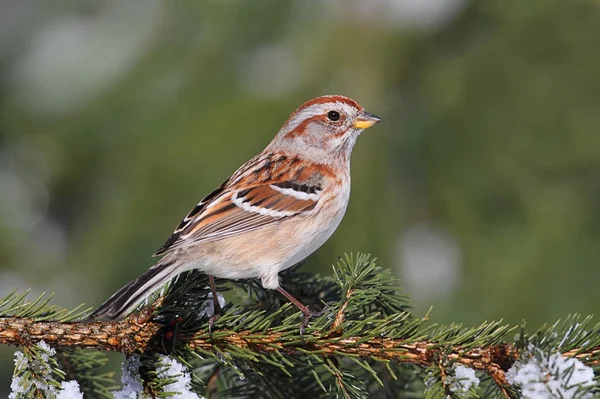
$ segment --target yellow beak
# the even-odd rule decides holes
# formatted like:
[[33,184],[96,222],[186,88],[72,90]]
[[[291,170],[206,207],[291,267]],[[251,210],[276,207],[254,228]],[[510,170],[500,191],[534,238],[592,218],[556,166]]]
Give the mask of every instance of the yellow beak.
[[380,118],[365,111],[361,111],[356,120],[355,119],[354,127],[358,129],[365,129],[371,127],[376,124],[380,122],[381,120]]

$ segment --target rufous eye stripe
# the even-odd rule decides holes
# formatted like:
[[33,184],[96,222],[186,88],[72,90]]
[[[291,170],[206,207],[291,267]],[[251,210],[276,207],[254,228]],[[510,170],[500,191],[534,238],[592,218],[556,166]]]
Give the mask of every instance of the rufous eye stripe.
[[292,130],[286,134],[286,137],[290,139],[303,135],[310,124],[319,121],[326,121],[326,117],[323,115],[319,114],[310,117],[303,120]]

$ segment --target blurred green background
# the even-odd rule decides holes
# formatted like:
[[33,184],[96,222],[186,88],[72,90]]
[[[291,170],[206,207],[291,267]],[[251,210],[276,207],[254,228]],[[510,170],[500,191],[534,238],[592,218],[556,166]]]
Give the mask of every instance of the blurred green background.
[[[304,268],[330,275],[332,262],[346,251],[370,252],[395,271],[414,300],[415,312],[420,315],[433,305],[432,321],[474,324],[499,317],[512,324],[526,319],[531,329],[574,312],[598,313],[600,300],[600,133],[600,2],[595,0],[324,0],[216,1],[29,0],[0,3],[0,297],[15,289],[56,292],[55,303],[69,308],[83,302],[95,306],[152,264],[151,256],[192,206],[268,143],[291,112],[304,101],[322,94],[347,94],[385,121],[360,137],[352,158],[353,191],[347,215],[335,235]],[[7,389],[12,368],[12,350],[0,350],[0,393]]]

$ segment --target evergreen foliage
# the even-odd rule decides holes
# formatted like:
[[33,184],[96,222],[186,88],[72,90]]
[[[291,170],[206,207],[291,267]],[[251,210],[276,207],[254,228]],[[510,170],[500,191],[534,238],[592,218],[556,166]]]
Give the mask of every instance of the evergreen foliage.
[[[196,270],[183,274],[145,303],[126,321],[113,325],[160,326],[143,353],[128,352],[129,361],[123,380],[126,386],[115,397],[138,394],[142,397],[280,398],[285,397],[337,398],[454,397],[458,398],[527,396],[527,389],[546,389],[551,398],[553,392],[576,392],[574,397],[589,398],[600,393],[594,377],[600,370],[600,324],[593,325],[590,319],[573,316],[530,334],[499,322],[486,322],[477,327],[431,325],[426,318],[416,318],[410,313],[408,301],[389,271],[382,268],[368,254],[347,255],[334,265],[332,276],[324,277],[291,269],[281,275],[284,287],[317,312],[302,338],[299,333],[300,312],[273,292],[264,290],[254,281],[217,281],[219,291],[231,299],[211,334],[207,331],[209,294],[207,277]],[[17,356],[13,385],[14,398],[35,397],[59,398],[61,381],[76,380],[86,397],[111,398],[116,387],[112,375],[97,371],[107,362],[103,352],[78,349],[85,337],[76,337],[72,348],[49,336],[47,341],[60,343],[53,348],[23,339],[10,341],[9,327],[25,320],[31,323],[53,320],[63,326],[72,325],[86,313],[79,308],[69,312],[50,305],[50,297],[27,302],[26,296],[13,293],[0,301],[0,343],[24,343],[23,354]],[[546,376],[554,385],[541,381],[527,382],[532,370],[548,370]],[[142,378],[141,384],[125,382]],[[136,386],[144,391],[136,393]]]

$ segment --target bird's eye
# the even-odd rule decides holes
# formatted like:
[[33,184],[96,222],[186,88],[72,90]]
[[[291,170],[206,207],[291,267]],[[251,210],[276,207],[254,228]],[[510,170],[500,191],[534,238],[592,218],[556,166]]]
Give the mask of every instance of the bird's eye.
[[327,115],[328,119],[332,121],[338,121],[340,118],[340,113],[336,111],[329,111]]

